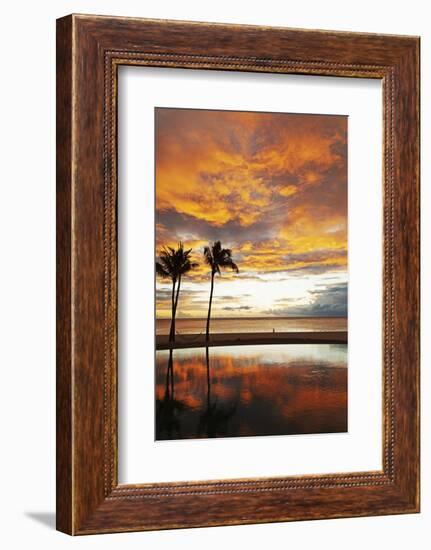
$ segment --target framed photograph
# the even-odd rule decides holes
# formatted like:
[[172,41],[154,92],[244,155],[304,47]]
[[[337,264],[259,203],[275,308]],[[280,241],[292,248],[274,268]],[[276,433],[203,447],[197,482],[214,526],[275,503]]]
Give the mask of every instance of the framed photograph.
[[75,15],[57,20],[57,529],[71,535],[419,512],[419,37]]

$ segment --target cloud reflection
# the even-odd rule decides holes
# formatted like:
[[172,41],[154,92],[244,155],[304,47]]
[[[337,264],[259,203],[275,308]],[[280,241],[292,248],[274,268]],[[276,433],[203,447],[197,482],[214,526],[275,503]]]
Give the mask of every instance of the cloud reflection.
[[347,430],[347,345],[307,345],[241,346],[209,349],[207,354],[205,348],[178,350],[173,351],[173,370],[174,398],[169,402],[166,390],[166,372],[169,365],[169,351],[157,351],[156,368],[156,439],[177,439],[196,438],[343,432]]

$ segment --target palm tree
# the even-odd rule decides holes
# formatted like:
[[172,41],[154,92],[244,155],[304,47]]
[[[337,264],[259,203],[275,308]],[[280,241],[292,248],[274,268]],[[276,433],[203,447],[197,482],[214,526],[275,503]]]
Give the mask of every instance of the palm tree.
[[220,268],[229,268],[238,273],[239,269],[232,259],[232,251],[229,249],[223,249],[220,241],[216,241],[212,246],[206,246],[204,249],[204,254],[205,262],[211,267],[211,284],[209,304],[206,328],[206,341],[208,342],[209,338],[209,334],[211,311],[214,286],[214,278],[216,273],[221,274]]
[[191,261],[190,256],[192,249],[184,250],[183,242],[179,242],[177,248],[165,247],[161,250],[158,261],[156,261],[156,272],[160,277],[171,279],[172,283],[171,306],[172,311],[171,316],[171,324],[169,336],[169,341],[175,341],[175,320],[179,297],[182,276],[186,274],[197,267],[197,263]]

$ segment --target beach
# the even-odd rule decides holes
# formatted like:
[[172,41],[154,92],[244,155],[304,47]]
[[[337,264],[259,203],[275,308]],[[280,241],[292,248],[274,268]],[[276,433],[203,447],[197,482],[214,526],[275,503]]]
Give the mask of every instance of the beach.
[[316,433],[338,433],[347,431],[347,349],[348,335],[346,318],[216,318],[211,321],[209,338],[206,342],[206,318],[176,319],[174,343],[169,341],[170,320],[157,320],[156,343],[156,440],[166,440],[223,437],[238,437]]
[[177,349],[204,347],[249,345],[284,344],[347,344],[347,331],[340,331],[302,332],[297,332],[275,332],[219,333],[211,334],[208,343],[205,339],[205,334],[188,334],[176,335],[175,342],[169,342],[169,335],[156,335],[156,350]]

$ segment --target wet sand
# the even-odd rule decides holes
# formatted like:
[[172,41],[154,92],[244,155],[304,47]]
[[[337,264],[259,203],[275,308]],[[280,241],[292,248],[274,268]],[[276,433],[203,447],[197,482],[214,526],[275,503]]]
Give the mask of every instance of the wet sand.
[[271,333],[267,332],[259,333],[229,333],[211,334],[208,343],[205,339],[205,334],[192,334],[176,335],[175,342],[169,342],[169,335],[156,335],[156,350],[193,348],[201,347],[249,345],[280,344],[346,344],[347,342],[347,332],[333,332],[287,332]]

